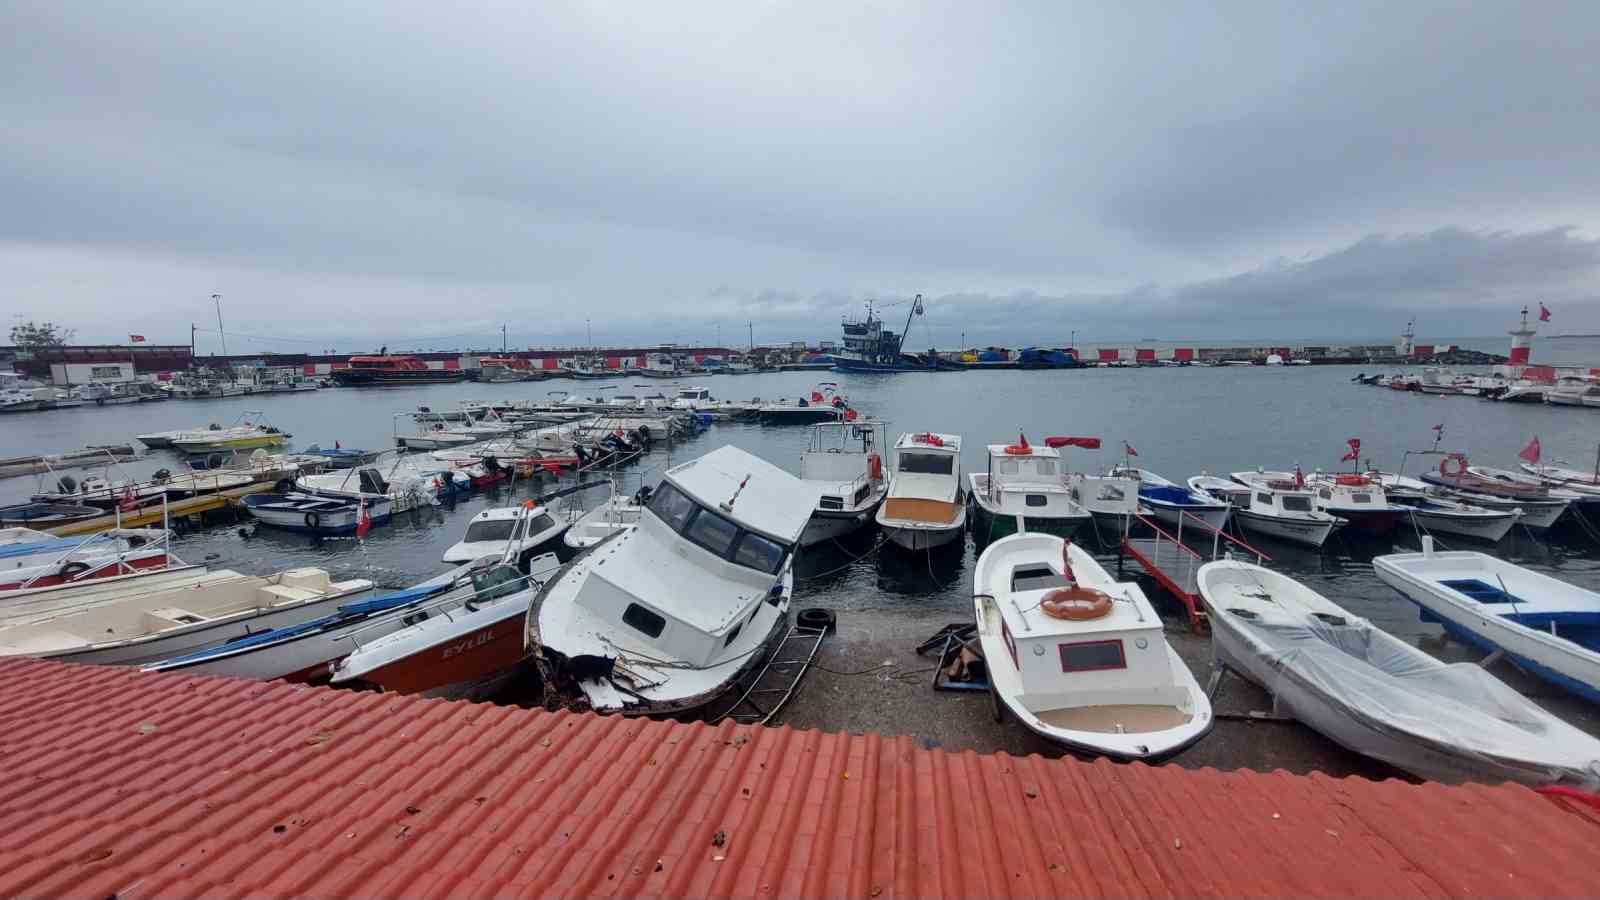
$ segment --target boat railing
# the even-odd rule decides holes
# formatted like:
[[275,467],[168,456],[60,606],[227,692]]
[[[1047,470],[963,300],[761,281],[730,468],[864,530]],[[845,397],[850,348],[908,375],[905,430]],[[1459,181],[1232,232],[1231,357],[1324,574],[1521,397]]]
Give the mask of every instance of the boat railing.
[[[459,588],[446,589],[443,593],[428,602],[418,605],[402,605],[386,611],[361,627],[344,634],[336,635],[334,639],[351,641],[356,648],[360,648],[362,635],[375,629],[385,627],[390,615],[403,614],[407,618],[427,614],[416,622],[431,619],[434,614],[442,615],[447,621],[455,621],[455,616],[462,609],[485,592],[502,592],[520,594],[540,584],[530,575],[521,575],[516,579],[464,592]],[[512,584],[516,586],[514,590],[509,589]]]
[[[1272,560],[1270,556],[1242,539],[1229,534],[1213,526],[1197,515],[1181,510],[1175,535],[1162,528],[1160,524],[1144,514],[1136,514],[1136,518],[1156,533],[1158,546],[1163,539],[1172,543],[1184,553],[1203,562],[1221,559],[1225,546],[1235,547],[1255,557],[1258,565]],[[1186,526],[1192,535],[1197,530],[1206,538],[1210,539],[1212,546],[1209,560],[1183,541]],[[1194,523],[1185,525],[1190,519]]]
[[[62,567],[70,561],[70,557],[93,544],[106,540],[114,540],[122,530],[122,508],[120,504],[115,507],[114,531],[92,533],[53,559],[50,565],[52,570],[41,571],[20,584],[16,590],[24,590],[30,588],[41,578],[54,574],[61,574]],[[174,561],[170,551],[170,527],[167,496],[163,493],[162,497],[163,525],[158,545],[164,556],[163,568],[169,568]],[[135,547],[131,545],[125,550],[118,552],[115,561],[117,575],[133,574],[141,569],[126,562],[130,554],[150,549],[150,544],[145,544]],[[87,570],[63,583],[69,583],[80,576],[105,569],[104,565]]]

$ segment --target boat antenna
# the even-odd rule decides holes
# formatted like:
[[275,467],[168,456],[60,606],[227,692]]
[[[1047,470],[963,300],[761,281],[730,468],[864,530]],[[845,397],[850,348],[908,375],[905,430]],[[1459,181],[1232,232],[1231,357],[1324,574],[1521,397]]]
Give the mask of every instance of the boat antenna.
[[732,496],[726,501],[720,504],[719,507],[726,512],[732,513],[735,503],[746,486],[751,476],[748,472]]

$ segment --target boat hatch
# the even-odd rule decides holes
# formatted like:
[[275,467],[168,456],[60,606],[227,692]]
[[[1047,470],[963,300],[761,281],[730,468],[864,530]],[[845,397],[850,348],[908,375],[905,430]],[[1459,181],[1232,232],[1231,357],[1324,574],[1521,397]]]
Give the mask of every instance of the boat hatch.
[[835,496],[825,496],[820,497],[819,508],[825,510],[842,510],[843,506],[843,502],[842,498]]
[[1502,589],[1477,579],[1440,581],[1442,585],[1457,591],[1480,603],[1488,604],[1509,603],[1526,603],[1527,601],[1506,592]]
[[890,519],[944,525],[955,521],[961,508],[956,504],[938,500],[891,497],[885,501],[883,517]]
[[1011,589],[1013,593],[1054,588],[1067,586],[1068,582],[1065,577],[1046,565],[1034,565],[1032,566],[1018,566],[1013,570]]

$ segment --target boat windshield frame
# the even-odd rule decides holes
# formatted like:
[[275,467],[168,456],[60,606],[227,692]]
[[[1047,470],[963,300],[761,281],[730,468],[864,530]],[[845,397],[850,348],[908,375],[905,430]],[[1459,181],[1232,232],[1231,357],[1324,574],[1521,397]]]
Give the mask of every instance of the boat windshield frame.
[[[647,507],[660,522],[679,537],[698,546],[720,559],[751,570],[771,575],[780,573],[792,549],[791,545],[765,534],[746,528],[737,521],[707,507],[669,481],[663,481],[655,488]],[[724,542],[714,542],[708,538],[713,529],[722,530],[731,525],[734,533]],[[704,515],[717,520],[711,528],[696,528],[696,523]],[[679,499],[690,508],[684,514]],[[670,505],[679,506],[677,511],[666,509]]]

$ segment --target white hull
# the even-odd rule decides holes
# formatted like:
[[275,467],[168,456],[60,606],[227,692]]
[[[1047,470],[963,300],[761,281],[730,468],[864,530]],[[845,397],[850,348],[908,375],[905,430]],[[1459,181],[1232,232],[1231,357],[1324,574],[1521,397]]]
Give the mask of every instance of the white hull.
[[367,589],[358,590],[334,593],[291,608],[263,612],[256,615],[182,629],[162,636],[109,647],[80,649],[40,655],[53,661],[107,665],[136,665],[162,660],[266,630],[299,624],[325,615]]
[[1244,509],[1235,509],[1233,514],[1239,524],[1245,529],[1261,535],[1316,548],[1320,548],[1334,528],[1336,522],[1321,522],[1282,516],[1271,516]]
[[1532,529],[1546,530],[1553,526],[1567,510],[1569,503],[1562,501],[1529,501],[1468,492],[1450,492],[1450,496],[1458,497],[1461,501],[1488,509],[1504,511],[1520,510],[1522,515],[1519,521],[1524,525]]
[[966,522],[966,515],[964,507],[957,515],[953,523],[946,526],[937,527],[922,525],[892,524],[892,520],[885,520],[880,516],[878,520],[887,539],[892,543],[907,550],[920,551],[947,545],[962,538]]
[[1462,536],[1494,543],[1502,540],[1520,518],[1514,512],[1492,516],[1452,514],[1445,512],[1416,509],[1412,513],[1416,523],[1426,531]]
[[1231,508],[1226,504],[1218,504],[1214,506],[1179,506],[1171,504],[1153,502],[1146,499],[1142,501],[1158,521],[1176,528],[1181,524],[1192,526],[1197,517],[1212,529],[1221,530],[1226,524]]
[[854,533],[872,522],[875,506],[852,511],[820,510],[814,512],[800,539],[800,546],[812,546],[826,541],[839,539]]

